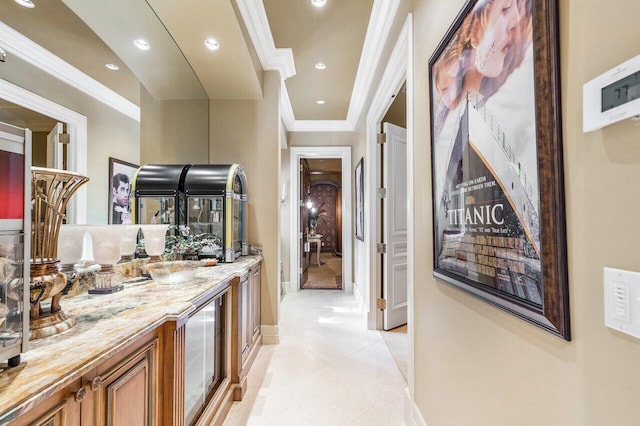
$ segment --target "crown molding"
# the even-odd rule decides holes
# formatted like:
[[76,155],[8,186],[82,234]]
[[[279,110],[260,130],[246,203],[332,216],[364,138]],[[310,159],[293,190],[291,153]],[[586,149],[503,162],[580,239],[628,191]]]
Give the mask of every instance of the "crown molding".
[[236,0],[240,12],[259,59],[264,70],[275,70],[279,71],[282,81],[296,74],[295,64],[293,57],[292,49],[286,48],[276,48],[274,42],[262,0]]
[[296,120],[284,81],[295,74],[295,66],[291,49],[276,49],[262,0],[236,0],[240,11],[263,68],[267,70],[279,70],[282,80],[280,106],[283,121],[288,131],[355,131],[357,123],[362,113],[387,39],[400,3],[400,0],[374,0],[371,14],[368,25],[347,115],[346,120]]
[[291,132],[313,132],[330,131],[334,132],[349,131],[355,131],[355,126],[347,120],[295,120],[293,124],[287,129]]
[[0,21],[0,41],[5,51],[25,61],[99,101],[121,113],[135,120],[140,122],[140,108],[136,105],[52,53]]
[[388,38],[394,18],[397,12],[399,5],[399,0],[375,0],[373,6],[369,23],[355,81],[350,104],[347,116],[347,121],[355,126],[362,113],[366,100],[368,94],[384,48],[385,43]]

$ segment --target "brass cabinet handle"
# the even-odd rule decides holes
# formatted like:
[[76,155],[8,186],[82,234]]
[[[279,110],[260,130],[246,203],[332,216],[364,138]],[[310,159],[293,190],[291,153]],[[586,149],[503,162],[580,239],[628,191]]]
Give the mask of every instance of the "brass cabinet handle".
[[83,400],[87,393],[86,387],[81,387],[75,392],[74,393],[74,401],[76,402],[80,402]]
[[103,384],[101,376],[97,376],[92,380],[91,385],[91,390],[94,391],[98,390],[102,385]]

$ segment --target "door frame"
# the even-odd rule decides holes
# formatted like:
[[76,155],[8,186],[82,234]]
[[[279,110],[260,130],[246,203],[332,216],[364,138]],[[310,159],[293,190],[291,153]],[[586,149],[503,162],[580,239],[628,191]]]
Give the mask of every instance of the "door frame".
[[351,218],[352,206],[351,146],[324,146],[322,147],[290,147],[290,154],[290,208],[291,216],[290,231],[290,287],[296,291],[300,289],[299,269],[300,249],[299,239],[300,227],[299,201],[301,196],[300,189],[300,160],[306,158],[337,158],[341,159],[342,212],[343,216],[342,227],[342,235],[343,253],[342,257],[343,291],[349,293],[353,291],[352,269],[353,247],[352,222]]
[[[404,82],[406,82],[407,154],[407,213],[407,291],[408,307],[407,311],[409,347],[408,352],[408,390],[411,397],[414,393],[413,369],[414,365],[413,353],[414,341],[414,249],[415,242],[414,229],[414,133],[413,32],[413,15],[409,12],[399,35],[366,117],[366,155],[370,160],[366,162],[366,175],[370,176],[365,184],[365,205],[373,205],[376,199],[376,188],[381,176],[380,162],[376,161],[378,154],[377,134],[381,131],[381,123],[394,98]],[[380,238],[381,211],[377,206],[373,219],[365,222],[365,235],[374,236],[366,241],[367,260],[366,271],[369,284],[368,293],[364,302],[368,307],[367,322],[369,329],[381,330],[383,323],[383,315],[381,310],[377,308],[377,295],[381,294],[382,277],[380,265],[381,261],[376,246]]]
[[[67,152],[67,162],[69,170],[87,176],[87,120],[85,116],[0,78],[0,98],[22,107],[36,112],[67,124],[67,130],[70,136],[70,142]],[[81,186],[70,200],[68,208],[68,223],[82,224],[86,223],[87,211],[87,191],[86,186]]]

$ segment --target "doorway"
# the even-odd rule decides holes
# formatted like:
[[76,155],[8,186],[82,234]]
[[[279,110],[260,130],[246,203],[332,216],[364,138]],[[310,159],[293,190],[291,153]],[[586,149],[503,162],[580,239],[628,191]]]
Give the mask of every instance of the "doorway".
[[[290,154],[290,192],[292,200],[291,205],[290,260],[290,273],[291,287],[297,291],[304,288],[305,273],[308,279],[309,270],[327,273],[333,277],[334,285],[340,279],[341,290],[349,293],[353,291],[352,270],[352,225],[350,220],[341,220],[351,213],[351,147],[292,147]],[[340,189],[339,206],[335,206],[336,214],[336,222],[340,220],[340,227],[331,224],[327,216],[332,203],[338,204],[336,200],[327,204],[327,200],[334,191],[336,195]],[[329,175],[323,173],[322,167],[330,167],[332,175],[338,175],[340,188],[336,187],[335,179],[327,179]],[[312,214],[315,222],[315,235],[310,235]],[[319,226],[325,233],[333,232],[330,244],[328,237],[318,231]],[[323,208],[326,214],[324,223],[320,214]],[[333,266],[332,269],[322,267],[329,265],[329,260]],[[308,167],[308,181],[305,175],[305,167]],[[317,195],[315,200],[311,198],[312,192]],[[313,166],[315,174],[311,175],[312,169],[309,165]],[[314,206],[317,210],[312,213]],[[317,234],[323,235],[318,239]]]
[[[413,68],[412,15],[409,14],[398,37],[385,70],[366,117],[366,156],[372,160],[367,162],[365,173],[372,177],[372,184],[365,188],[365,205],[368,199],[371,206],[377,206],[371,221],[365,221],[365,232],[373,237],[365,241],[367,257],[366,274],[369,283],[368,291],[364,296],[363,301],[368,304],[368,329],[384,329],[384,302],[382,254],[378,253],[379,244],[383,244],[382,233],[385,220],[382,203],[378,203],[378,189],[383,176],[382,163],[378,160],[379,154],[378,134],[394,100],[406,96],[406,100],[401,103],[405,106],[406,138],[406,169],[399,172],[404,175],[406,191],[406,288],[407,334],[402,335],[402,345],[406,355],[406,375],[408,386],[408,398],[412,400],[414,391],[413,374],[413,329],[414,279],[413,273],[415,236],[413,223],[414,219],[413,210],[414,174],[413,165],[414,159],[413,136],[414,103],[413,90]],[[392,344],[388,345],[393,354]]]
[[304,158],[300,160],[301,180],[300,192],[303,196],[303,205],[300,212],[300,220],[303,237],[300,264],[303,269],[300,284],[300,289],[315,289],[342,290],[342,216],[342,169],[341,158]]

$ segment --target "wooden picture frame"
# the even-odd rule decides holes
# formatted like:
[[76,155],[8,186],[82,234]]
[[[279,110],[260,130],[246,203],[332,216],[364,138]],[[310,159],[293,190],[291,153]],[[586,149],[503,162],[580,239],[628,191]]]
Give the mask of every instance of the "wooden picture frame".
[[559,78],[557,0],[468,0],[429,61],[432,170],[434,276],[565,339],[570,340],[569,310]]
[[131,187],[132,187],[135,174],[139,167],[137,165],[113,158],[109,156],[109,177],[108,182],[109,186],[108,191],[108,224],[131,224],[132,220]]
[[357,164],[355,170],[355,236],[359,241],[364,241],[364,171],[363,158],[361,158]]

